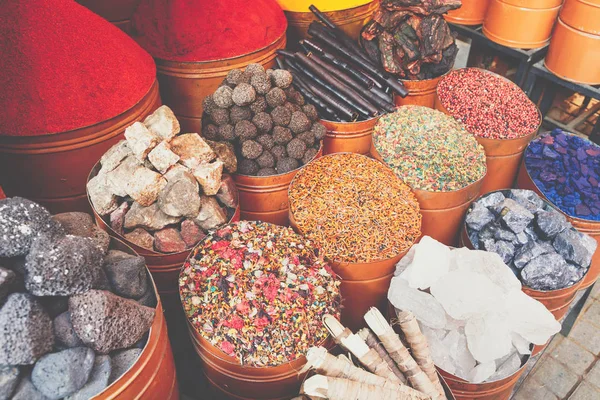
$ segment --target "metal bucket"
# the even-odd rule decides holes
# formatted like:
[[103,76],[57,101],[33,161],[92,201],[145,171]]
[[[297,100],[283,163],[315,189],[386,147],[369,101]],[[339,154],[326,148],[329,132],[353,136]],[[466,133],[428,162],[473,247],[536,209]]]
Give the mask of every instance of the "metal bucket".
[[201,133],[201,121],[203,110],[202,103],[205,97],[213,93],[220,85],[231,69],[244,69],[249,63],[257,63],[263,65],[266,69],[275,66],[276,50],[285,48],[286,44],[285,32],[279,38],[267,46],[247,54],[225,59],[200,62],[184,62],[172,61],[155,58],[157,66],[157,75],[160,85],[162,101],[171,108],[179,120],[182,131]]
[[[239,197],[239,201],[241,209],[241,219],[267,222],[282,226],[289,226],[288,212],[289,206],[288,189],[291,182],[296,174],[303,166],[284,174],[269,176],[252,176],[236,174],[231,175],[237,186]],[[313,159],[319,158],[322,154],[323,145],[320,149]]]
[[444,19],[448,22],[460,25],[479,25],[483,23],[489,3],[489,0],[462,0],[462,6],[458,9],[449,11],[448,13],[444,14]]
[[[492,41],[508,47],[528,49],[543,47],[550,41],[552,30],[562,4],[563,0],[530,0],[526,2],[519,0],[490,0],[483,26],[483,33]],[[522,3],[527,3],[525,8]]]
[[158,84],[155,82],[144,97],[130,109],[115,117],[90,126],[50,135],[16,137],[0,135],[0,172],[0,182],[8,196],[21,196],[39,203],[54,213],[73,211],[90,211],[85,189],[88,172],[106,151],[122,138],[126,128],[135,122],[142,120],[161,104],[159,95]]
[[560,20],[570,27],[580,31],[595,35],[600,35],[600,0],[565,0],[565,1],[559,15]]
[[365,121],[351,122],[338,122],[323,120],[319,120],[325,127],[327,131],[323,140],[323,155],[336,153],[348,152],[369,155],[372,144],[372,134],[375,126],[380,117],[375,117]]
[[395,93],[394,97],[394,102],[396,106],[413,105],[417,105],[430,108],[434,108],[436,96],[436,90],[439,82],[448,72],[445,74],[435,78],[424,80],[401,80],[401,81],[408,91],[408,95],[403,98]]
[[80,4],[84,6],[107,20],[125,32],[129,34],[131,30],[131,18],[141,0],[75,0]]

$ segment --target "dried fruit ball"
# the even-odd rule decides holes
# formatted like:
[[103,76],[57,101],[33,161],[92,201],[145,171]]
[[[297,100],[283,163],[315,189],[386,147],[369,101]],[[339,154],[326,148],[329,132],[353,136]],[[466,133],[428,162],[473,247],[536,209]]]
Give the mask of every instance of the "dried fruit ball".
[[249,106],[251,111],[255,114],[266,111],[267,107],[267,103],[265,97],[263,96],[256,96],[256,98],[254,102]]
[[274,70],[272,69],[267,69],[265,72],[267,76],[270,80],[272,79],[272,75]]
[[299,111],[301,111],[301,107],[295,104],[288,102],[287,102],[282,106],[286,108],[292,113]]
[[254,88],[257,94],[265,94],[271,89],[271,85],[270,81],[265,73],[257,73],[252,76],[250,83]]
[[290,141],[292,140],[293,136],[290,130],[287,128],[279,126],[276,126],[273,130],[272,135],[273,139],[276,144],[286,144]]
[[297,135],[296,137],[301,140],[309,146],[312,146],[315,142],[315,138],[312,132],[308,131],[309,132],[304,132]]
[[276,160],[287,157],[287,154],[284,146],[280,145],[276,145],[269,151],[272,153]]
[[252,114],[248,106],[242,107],[235,105],[230,109],[230,122],[235,125],[238,122],[244,120],[250,120],[252,116]]
[[211,124],[207,124],[207,125],[203,127],[202,132],[204,137],[210,140],[218,140],[219,136],[219,127],[215,125]]
[[278,126],[287,126],[291,120],[292,112],[283,106],[276,106],[271,112],[271,116],[274,124]]
[[274,140],[272,136],[268,134],[264,134],[259,136],[255,139],[263,146],[263,148],[267,150],[271,150],[275,144]]
[[216,90],[212,96],[213,100],[218,107],[225,108],[229,108],[233,104],[232,97],[233,90],[227,86],[221,86]]
[[256,176],[268,176],[277,175],[277,171],[273,168],[262,168],[257,172]]
[[229,112],[227,109],[223,108],[216,108],[211,112],[211,117],[214,123],[220,126],[224,125],[229,123]]
[[239,83],[245,83],[249,84],[252,76],[253,75],[247,72],[243,72],[240,76]]
[[273,123],[272,119],[270,115],[264,112],[260,112],[262,113],[257,113],[252,120],[252,121],[257,128],[260,132],[268,132],[272,129],[273,125]]
[[301,112],[297,111],[292,114],[290,122],[288,126],[292,131],[292,132],[296,134],[307,131],[311,127],[311,123],[307,116]]
[[297,138],[294,138],[287,144],[286,149],[289,156],[296,159],[302,159],[304,156],[307,147],[306,143],[301,140]]
[[307,117],[313,122],[317,120],[318,120],[318,114],[317,110],[315,106],[311,104],[307,104],[303,106],[302,105],[302,110]]
[[235,126],[235,136],[239,137],[242,140],[251,139],[257,136],[257,130],[256,126],[249,121],[244,120],[239,122]]
[[238,161],[238,173],[242,174],[243,175],[254,175],[258,172],[259,168],[258,164],[253,160],[243,159],[242,159]]
[[234,126],[229,124],[225,124],[227,125],[220,126],[219,129],[219,137],[223,140],[230,141],[234,140],[236,135],[235,136]]
[[327,131],[326,130],[325,126],[319,123],[314,123],[312,126],[310,131],[312,132],[316,140],[319,141],[323,139]]
[[278,87],[283,89],[289,87],[291,84],[293,79],[291,74],[288,70],[278,69],[273,71],[272,75],[273,83]]
[[275,107],[283,105],[286,101],[286,97],[285,92],[281,89],[277,87],[274,88],[273,88],[266,94],[266,98],[267,104],[271,107],[275,108]]
[[317,154],[318,152],[318,150],[314,148],[308,148],[306,151],[302,160],[302,163],[305,164],[309,163]]
[[261,73],[265,73],[265,69],[264,68],[261,64],[255,63],[251,63],[246,67],[245,72],[250,74],[253,75]]
[[263,148],[261,144],[253,140],[247,140],[242,143],[241,148],[241,154],[244,158],[251,159],[256,159],[260,156],[263,151]]
[[254,101],[256,97],[256,93],[254,89],[250,84],[246,83],[241,83],[233,90],[232,97],[233,102],[239,106],[243,106],[248,105]]
[[275,159],[273,155],[268,151],[265,150],[256,160],[258,164],[261,168],[274,167],[275,163]]
[[298,160],[297,160],[293,158],[285,157],[278,160],[276,169],[280,174],[289,172],[294,170],[300,166]]
[[234,70],[229,71],[225,80],[226,80],[228,84],[233,85],[237,85],[241,82],[241,78],[243,73],[241,70],[237,69],[232,69]]
[[209,95],[204,98],[203,103],[203,112],[208,113],[206,114],[211,115],[213,111],[217,108],[217,106],[214,101],[212,95]]

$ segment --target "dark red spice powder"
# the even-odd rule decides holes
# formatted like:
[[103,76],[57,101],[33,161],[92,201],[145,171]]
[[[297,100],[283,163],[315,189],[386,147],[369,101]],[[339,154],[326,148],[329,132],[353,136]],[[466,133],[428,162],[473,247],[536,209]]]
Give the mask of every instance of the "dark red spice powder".
[[0,135],[17,136],[31,136],[57,133],[91,125],[116,116],[129,109],[144,97],[155,80],[156,68],[151,56],[119,29],[74,1],[56,0],[3,0],[0,9],[0,108]]
[[287,29],[287,21],[278,3],[274,0],[142,0],[133,17],[134,38],[154,57],[175,61],[204,61],[235,57],[263,48],[277,40]]

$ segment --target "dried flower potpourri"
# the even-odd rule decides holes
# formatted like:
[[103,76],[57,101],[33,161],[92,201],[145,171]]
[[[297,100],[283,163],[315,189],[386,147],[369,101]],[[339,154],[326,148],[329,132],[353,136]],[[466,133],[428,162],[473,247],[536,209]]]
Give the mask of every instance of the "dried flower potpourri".
[[345,153],[326,156],[312,162],[301,170],[293,180],[289,190],[290,208],[295,223],[299,230],[323,249],[326,257],[337,262],[369,262],[391,258],[406,251],[420,235],[421,219],[419,204],[408,186],[395,176],[394,172],[379,162],[361,155]]
[[384,161],[412,188],[430,191],[452,191],[461,189],[484,177],[486,173],[486,161],[483,147],[465,130],[464,126],[453,118],[430,108],[418,106],[403,106],[395,112],[381,117],[374,129],[373,138],[374,146]]
[[506,79],[495,74],[475,68],[466,68],[453,71],[441,80],[436,91],[440,102],[450,114],[465,124],[468,131],[478,137],[493,139],[513,139],[529,135],[537,130],[540,124],[540,115],[536,106],[518,86]]
[[227,354],[238,359],[242,365],[259,367],[280,365],[304,355],[309,348],[322,342],[329,335],[322,322],[322,316],[332,313],[339,317],[339,280],[311,242],[287,228],[267,223],[242,221],[212,232],[196,247],[182,270],[179,281],[181,298],[184,309],[192,325],[200,335]]

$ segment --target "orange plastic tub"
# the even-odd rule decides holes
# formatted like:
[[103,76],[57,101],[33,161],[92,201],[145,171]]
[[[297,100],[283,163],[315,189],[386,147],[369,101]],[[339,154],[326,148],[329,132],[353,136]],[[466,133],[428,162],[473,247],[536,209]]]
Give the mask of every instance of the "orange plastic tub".
[[485,18],[486,12],[489,5],[489,0],[462,0],[462,6],[458,9],[450,11],[444,15],[445,20],[452,23],[462,25],[478,25],[482,24]]
[[439,82],[445,75],[427,80],[401,80],[401,81],[408,91],[408,95],[403,98],[395,93],[394,98],[394,102],[396,106],[413,105],[418,105],[430,108],[434,108],[436,95],[436,90]]
[[323,141],[323,155],[335,153],[347,152],[368,155],[371,149],[372,141],[372,134],[379,117],[375,117],[365,121],[351,122],[338,122],[323,120],[318,121],[324,125],[327,131]]
[[600,0],[565,0],[565,1],[559,15],[560,19],[567,25],[577,30],[595,35],[600,35]]
[[483,33],[492,41],[508,47],[530,49],[542,47],[548,44],[552,33],[552,29],[559,13],[563,0],[490,0],[483,26]]

